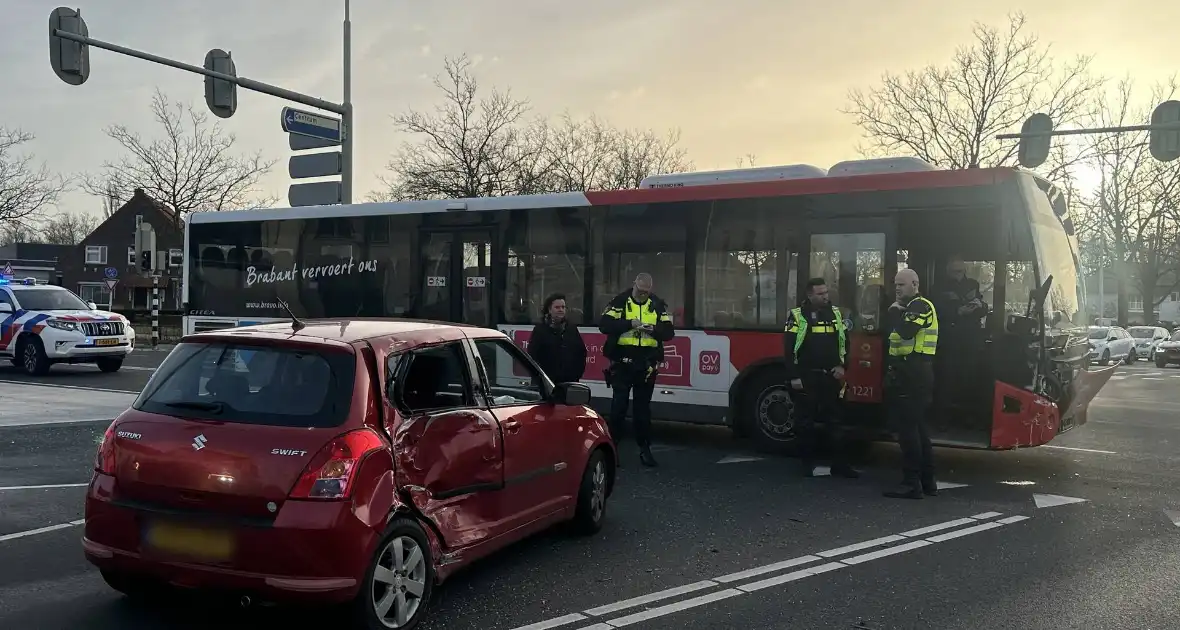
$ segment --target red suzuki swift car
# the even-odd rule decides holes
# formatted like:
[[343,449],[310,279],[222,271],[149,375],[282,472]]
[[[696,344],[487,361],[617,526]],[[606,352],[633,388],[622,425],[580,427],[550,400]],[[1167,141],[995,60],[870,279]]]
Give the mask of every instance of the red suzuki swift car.
[[147,594],[164,585],[213,590],[259,601],[310,600],[351,605],[362,628],[412,628],[424,617],[432,588],[461,567],[504,546],[565,520],[586,534],[600,530],[615,478],[616,452],[604,419],[588,407],[590,389],[578,383],[553,384],[503,333],[488,329],[426,322],[358,319],[267,324],[187,336],[167,357],[130,408],[109,425],[98,451],[85,505],[84,552],[111,587],[131,595]]

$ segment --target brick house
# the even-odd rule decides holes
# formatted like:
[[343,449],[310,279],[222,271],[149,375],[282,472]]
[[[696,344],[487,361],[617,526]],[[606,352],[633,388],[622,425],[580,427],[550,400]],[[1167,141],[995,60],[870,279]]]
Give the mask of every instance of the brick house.
[[[165,266],[160,271],[160,310],[176,312],[180,311],[184,237],[183,223],[176,220],[174,212],[163,204],[151,198],[141,189],[136,189],[131,199],[117,210],[79,243],[61,263],[62,285],[75,291],[85,300],[94,302],[101,308],[111,305],[112,310],[126,313],[149,310],[153,283],[151,277],[142,277],[134,257],[135,233],[140,220],[151,223],[155,231],[157,251],[167,252]],[[106,281],[109,273],[118,279],[112,294],[108,289]]]

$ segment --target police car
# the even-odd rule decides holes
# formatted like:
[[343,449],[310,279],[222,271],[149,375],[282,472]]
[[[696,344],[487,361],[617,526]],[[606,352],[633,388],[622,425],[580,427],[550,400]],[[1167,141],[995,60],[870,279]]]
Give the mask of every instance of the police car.
[[32,278],[19,281],[0,276],[0,358],[7,358],[29,375],[44,375],[53,363],[94,363],[102,372],[116,372],[121,368],[124,358],[133,350],[135,334],[127,319],[116,313],[97,310],[94,304],[85,302],[74,293],[60,286],[39,284]]

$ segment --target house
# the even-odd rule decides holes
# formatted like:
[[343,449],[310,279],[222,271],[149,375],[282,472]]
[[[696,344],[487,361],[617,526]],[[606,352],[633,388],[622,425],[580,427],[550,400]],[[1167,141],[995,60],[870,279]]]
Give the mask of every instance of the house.
[[73,249],[71,245],[36,243],[21,243],[17,242],[0,247],[0,267],[12,266],[14,278],[22,279],[31,277],[42,283],[57,283],[61,272],[59,262],[69,257]]
[[[140,274],[139,263],[134,260],[136,232],[141,221],[150,223],[155,230],[157,251],[166,253],[163,268],[158,265],[161,311],[180,311],[184,234],[182,221],[178,221],[174,212],[163,204],[151,198],[141,189],[136,189],[131,199],[116,211],[73,248],[61,265],[62,285],[76,291],[82,299],[96,303],[101,308],[109,307],[119,312],[146,311],[150,309],[153,279]],[[108,280],[116,280],[113,291],[108,289]]]

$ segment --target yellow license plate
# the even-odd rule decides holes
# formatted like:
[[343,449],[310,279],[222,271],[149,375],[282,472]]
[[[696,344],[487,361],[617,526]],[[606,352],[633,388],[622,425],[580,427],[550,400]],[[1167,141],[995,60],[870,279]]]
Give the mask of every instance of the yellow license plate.
[[227,560],[232,556],[234,549],[234,541],[230,534],[223,531],[174,525],[167,523],[156,523],[147,528],[145,537],[147,545],[152,549],[164,553],[210,560]]
[[95,346],[111,346],[118,345],[121,341],[117,338],[101,338],[95,340]]

